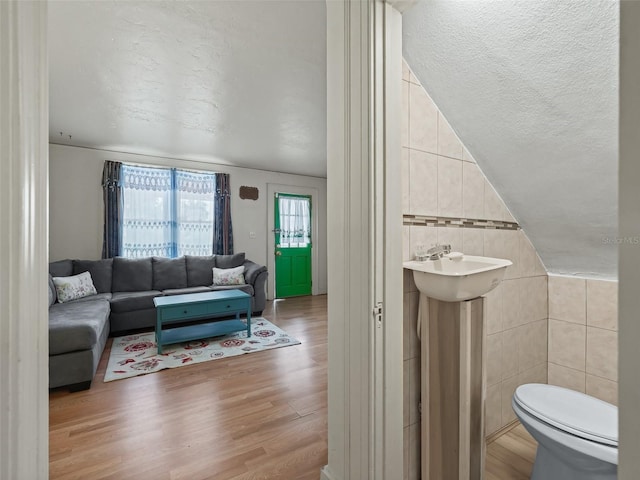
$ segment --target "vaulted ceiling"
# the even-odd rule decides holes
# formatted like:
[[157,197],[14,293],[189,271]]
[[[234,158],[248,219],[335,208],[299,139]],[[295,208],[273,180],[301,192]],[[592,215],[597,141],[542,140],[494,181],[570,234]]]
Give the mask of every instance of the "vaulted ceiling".
[[[58,1],[49,3],[50,82],[50,141],[56,143],[221,163],[284,172],[326,177],[326,20],[324,0],[239,1],[116,1]],[[610,277],[616,275],[617,193],[617,93],[618,3],[607,0],[469,1],[423,0],[404,14],[404,57],[533,242],[551,272]]]
[[617,171],[619,5],[616,1],[577,0],[425,1],[413,7],[403,17],[404,57],[530,238],[549,272],[614,278],[617,270]]

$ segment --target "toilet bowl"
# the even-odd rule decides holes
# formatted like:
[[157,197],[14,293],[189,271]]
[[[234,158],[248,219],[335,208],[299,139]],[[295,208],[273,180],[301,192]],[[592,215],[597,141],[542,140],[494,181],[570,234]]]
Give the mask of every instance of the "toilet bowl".
[[534,464],[531,480],[617,480],[618,448],[618,430],[617,407],[588,395],[560,387],[541,384],[525,384],[517,388],[512,400],[512,407],[520,421],[538,443],[538,447]]

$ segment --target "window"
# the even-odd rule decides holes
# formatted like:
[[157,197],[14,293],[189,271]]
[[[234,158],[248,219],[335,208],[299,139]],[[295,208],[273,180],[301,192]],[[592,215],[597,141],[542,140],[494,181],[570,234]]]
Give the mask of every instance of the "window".
[[123,188],[122,243],[122,255],[126,257],[141,257],[152,256],[175,257],[183,255],[212,255],[214,248],[215,191],[215,174],[201,173],[165,168],[156,168],[122,165]]
[[294,196],[280,194],[278,197],[278,212],[279,216],[278,220],[279,238],[278,242],[280,247],[287,248],[298,248],[307,247],[311,244],[310,233],[310,197]]

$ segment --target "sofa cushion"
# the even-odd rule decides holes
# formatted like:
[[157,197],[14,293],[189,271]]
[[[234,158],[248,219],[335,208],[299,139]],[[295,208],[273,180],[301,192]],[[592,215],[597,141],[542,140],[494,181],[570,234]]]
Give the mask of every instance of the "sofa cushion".
[[216,255],[216,267],[219,268],[226,269],[238,267],[242,265],[245,260],[245,254],[244,252],[231,255]]
[[201,293],[208,292],[212,291],[212,289],[208,287],[204,286],[199,286],[195,287],[191,287],[176,289],[167,289],[162,291],[163,294],[168,296],[173,295],[177,295],[197,293]]
[[187,255],[185,258],[186,260],[187,276],[187,287],[207,286],[212,284],[212,268],[216,266],[216,256],[191,256]]
[[253,286],[248,284],[243,285],[223,286],[216,286],[212,287],[212,290],[215,291],[228,290],[237,289],[242,291],[252,296],[253,296],[254,292]]
[[185,258],[181,257],[176,258],[152,257],[153,279],[153,289],[158,290],[187,288],[187,274]]
[[153,278],[152,261],[151,257],[133,259],[122,257],[114,257],[113,262],[112,287],[111,292],[126,292],[147,291],[152,290],[153,282]]
[[226,269],[218,268],[213,268],[213,286],[234,285],[240,285],[245,284],[244,272],[245,268],[243,264],[241,266],[233,268]]
[[88,271],[91,275],[93,282],[98,293],[102,293],[111,292],[112,282],[112,271],[113,259],[109,258],[110,259],[94,260],[73,260],[73,273],[74,275]]
[[54,283],[53,282],[51,274],[49,274],[48,277],[48,305],[50,306],[54,304],[56,302],[57,298],[57,294]]
[[156,308],[152,300],[157,296],[162,296],[162,292],[155,290],[148,290],[150,291],[130,292],[113,292],[111,300],[111,310],[116,313],[129,312],[137,310],[151,309]]
[[49,310],[49,355],[54,355],[83,350],[89,350],[96,344],[108,321],[110,311],[109,302],[103,299],[97,299],[91,301],[73,302],[52,305]]
[[62,260],[54,262],[49,263],[49,273],[54,277],[60,277],[71,276],[73,273],[73,267],[72,260],[66,259],[67,260]]
[[110,292],[100,293],[99,293],[95,295],[79,298],[74,300],[68,303],[73,303],[89,301],[93,301],[99,299],[103,300],[110,301],[112,297],[112,295]]
[[84,272],[77,275],[62,277],[53,277],[52,279],[56,289],[57,298],[60,303],[64,303],[73,300],[84,297],[96,295],[97,292],[93,283],[92,278],[89,272]]

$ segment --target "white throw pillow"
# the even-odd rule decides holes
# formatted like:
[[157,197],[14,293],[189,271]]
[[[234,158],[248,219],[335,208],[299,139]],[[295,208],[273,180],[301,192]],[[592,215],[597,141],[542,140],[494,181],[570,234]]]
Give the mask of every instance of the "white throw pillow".
[[75,276],[63,277],[53,277],[53,282],[55,286],[57,295],[58,302],[62,303],[92,295],[97,294],[92,278],[89,272],[84,272]]
[[244,275],[244,271],[245,267],[243,265],[235,268],[225,269],[213,268],[213,285],[216,286],[237,285],[241,285],[245,284]]

